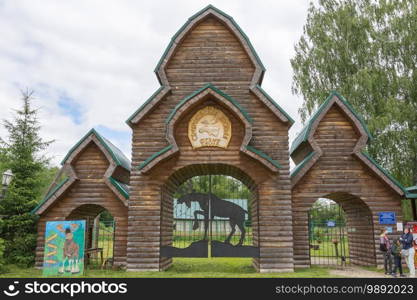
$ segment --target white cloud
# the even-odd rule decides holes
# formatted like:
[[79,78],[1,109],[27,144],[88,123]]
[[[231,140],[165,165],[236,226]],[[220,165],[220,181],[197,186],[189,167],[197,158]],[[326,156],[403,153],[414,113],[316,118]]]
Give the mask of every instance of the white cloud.
[[[0,118],[10,118],[11,109],[19,106],[19,87],[34,89],[38,97],[34,105],[42,107],[40,118],[43,127],[42,134],[46,139],[56,139],[50,150],[57,164],[74,144],[92,127],[103,126],[116,132],[131,132],[124,121],[154,92],[159,85],[153,72],[155,66],[172,36],[189,17],[207,5],[206,1],[193,0],[187,1],[118,1],[88,0],[78,1],[29,0],[25,1],[0,1]],[[293,46],[300,36],[307,12],[308,1],[271,1],[212,1],[214,5],[231,15],[248,35],[267,69],[263,85],[264,89],[297,121],[290,132],[290,140],[301,127],[297,111],[303,100],[291,94],[292,71],[289,60],[294,54]],[[70,110],[63,110],[59,103],[60,97],[65,96],[73,102],[81,116],[75,119]],[[111,138],[130,157],[130,142],[123,133],[119,140]],[[0,135],[4,136],[5,132],[1,127]]]

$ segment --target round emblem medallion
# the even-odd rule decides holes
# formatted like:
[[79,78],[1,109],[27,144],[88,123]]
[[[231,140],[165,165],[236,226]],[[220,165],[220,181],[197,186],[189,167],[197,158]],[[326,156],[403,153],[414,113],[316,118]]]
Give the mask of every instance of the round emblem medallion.
[[193,148],[210,147],[214,147],[227,148],[231,138],[231,123],[227,116],[219,109],[212,106],[207,106],[195,113],[191,119],[188,126],[188,136]]

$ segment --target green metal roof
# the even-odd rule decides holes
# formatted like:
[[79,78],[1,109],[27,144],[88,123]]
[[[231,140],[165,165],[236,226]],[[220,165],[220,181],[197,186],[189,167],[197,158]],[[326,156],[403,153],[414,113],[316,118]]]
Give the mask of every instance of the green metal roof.
[[69,180],[69,177],[66,177],[49,192],[44,198],[31,212],[33,214],[37,212],[43,204],[44,204]]
[[408,192],[412,192],[415,193],[413,192],[417,193],[417,185],[413,186],[406,188],[406,191]]
[[117,180],[112,177],[109,177],[109,180],[116,189],[127,199],[129,198],[129,191],[130,193],[129,187],[128,185]]
[[131,166],[131,162],[130,161],[123,153],[123,152],[114,145],[107,139],[105,138],[101,135],[93,128],[74,146],[72,147],[61,163],[63,165],[70,156],[84,141],[87,138],[92,134],[94,134],[103,146],[109,153],[117,165],[122,167],[127,170],[130,171]]
[[406,198],[412,199],[416,199],[417,197],[417,185],[413,186],[412,186],[405,189],[406,191]]
[[165,87],[164,86],[160,86],[143,104],[126,120],[126,122],[129,126],[131,121],[131,120],[147,106]]
[[177,111],[188,101],[207,89],[211,89],[212,90],[226,99],[234,105],[242,114],[249,123],[253,122],[246,110],[234,99],[230,96],[214,86],[210,83],[206,84],[206,85],[190,94],[181,100],[175,107],[168,116],[165,123],[169,123],[174,116]]
[[142,169],[157,157],[163,154],[168,151],[174,146],[171,145],[169,145],[160,150],[161,151],[156,152],[149,157],[143,162],[139,165],[138,169],[140,170]]
[[342,102],[359,121],[367,134],[370,140],[372,140],[372,136],[369,131],[362,117],[358,115],[350,104],[346,99],[335,91],[333,91],[327,98],[318,108],[315,112],[306,123],[304,127],[294,140],[291,146],[290,150],[290,154],[294,153],[298,148],[302,144],[307,141],[309,135],[311,130],[312,125],[317,118],[327,106],[331,99],[335,96]]
[[157,72],[173,45],[175,40],[190,23],[192,21],[208,10],[211,9],[228,19],[239,32],[247,43],[250,49],[261,69],[264,74],[265,68],[258,55],[252,45],[248,37],[234,20],[233,18],[225,13],[219,9],[210,4],[190,17],[184,25],[175,33],[170,42],[165,50],[156,67],[154,71],[156,74]]
[[258,83],[256,86],[256,87],[269,101],[272,105],[278,109],[288,120],[292,125],[295,122],[286,112],[282,107],[280,107],[276,101],[272,99],[272,97],[268,94],[267,93]]
[[252,146],[247,145],[246,148],[248,150],[260,156],[265,159],[277,168],[281,168],[281,166],[277,161],[273,159],[265,153],[256,148]]
[[[277,168],[281,168],[281,165],[275,160],[263,152],[253,147],[248,145],[247,147],[246,145],[246,149],[260,156],[265,159]],[[168,145],[159,151],[153,154],[142,163],[140,165],[138,168],[140,170],[142,169],[152,161],[159,156],[165,153],[174,147],[172,145]]]
[[407,190],[403,187],[401,183],[394,178],[391,174],[389,174],[387,170],[386,170],[375,161],[367,152],[363,151],[362,152],[362,153],[369,161],[371,163],[380,170],[383,174],[389,178],[392,183],[393,183],[406,194],[407,192]]
[[311,160],[315,153],[316,152],[312,151],[291,171],[290,176],[292,177],[296,176],[303,167]]

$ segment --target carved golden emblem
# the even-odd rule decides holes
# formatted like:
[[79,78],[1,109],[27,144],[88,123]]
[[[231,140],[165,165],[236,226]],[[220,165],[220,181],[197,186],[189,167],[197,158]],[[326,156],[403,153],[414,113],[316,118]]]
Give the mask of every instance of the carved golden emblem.
[[211,106],[207,106],[195,113],[191,119],[188,126],[188,136],[193,148],[210,147],[214,147],[227,148],[231,138],[231,123],[229,119],[221,110]]

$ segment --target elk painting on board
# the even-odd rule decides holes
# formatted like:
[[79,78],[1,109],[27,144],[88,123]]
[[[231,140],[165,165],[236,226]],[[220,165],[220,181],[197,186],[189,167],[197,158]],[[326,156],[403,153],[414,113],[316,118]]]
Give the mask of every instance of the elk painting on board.
[[84,268],[84,253],[85,231],[85,220],[76,220],[74,221],[57,221],[47,222],[46,226],[45,237],[43,273],[44,276],[58,275],[62,275],[66,277],[71,276],[78,276],[83,274]]

